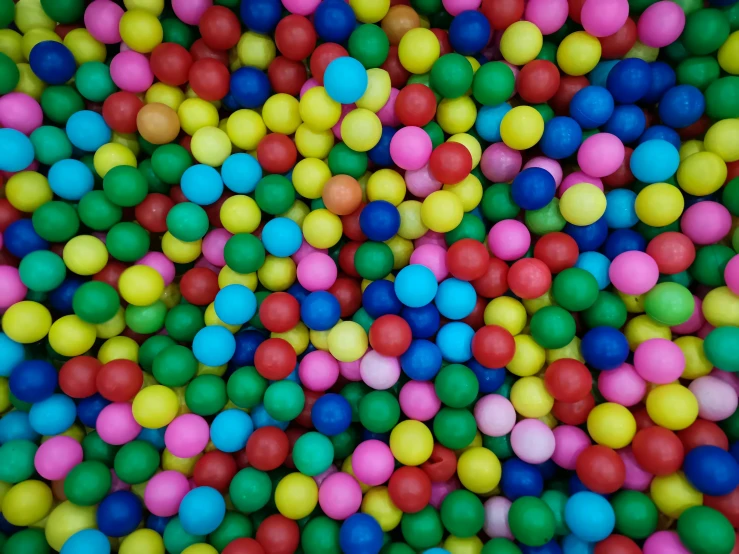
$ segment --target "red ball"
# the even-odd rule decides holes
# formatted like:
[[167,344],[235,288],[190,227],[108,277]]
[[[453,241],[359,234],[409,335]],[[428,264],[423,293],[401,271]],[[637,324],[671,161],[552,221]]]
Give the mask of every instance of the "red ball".
[[381,68],[388,72],[391,80],[391,86],[400,89],[405,85],[411,75],[401,64],[398,53],[398,47],[393,45],[394,46],[390,46],[388,56],[381,66]]
[[193,479],[196,486],[207,486],[215,489],[222,493],[227,492],[231,482],[238,470],[236,462],[231,454],[219,451],[206,452],[196,463],[193,472]]
[[87,398],[97,393],[97,389],[96,378],[102,364],[99,360],[90,356],[77,356],[64,363],[60,369],[58,378],[59,386],[63,393],[72,398]]
[[517,296],[524,299],[533,299],[538,298],[547,292],[550,288],[552,280],[550,268],[542,261],[535,258],[524,258],[515,262],[511,267],[508,273],[508,284],[512,292]]
[[445,482],[452,478],[456,472],[457,460],[455,452],[439,444],[434,444],[430,458],[419,467],[428,475],[431,482]]
[[216,273],[210,269],[202,267],[189,269],[182,277],[180,283],[180,291],[184,299],[190,303],[199,306],[206,306],[215,300],[216,295],[220,289],[218,282],[218,277]]
[[645,407],[642,406],[633,410],[632,414],[635,420],[637,428],[637,431],[650,427],[655,426],[654,422],[651,419]]
[[637,432],[632,442],[632,450],[638,464],[646,471],[658,476],[668,475],[679,470],[684,458],[684,448],[682,443],[673,431],[657,426],[653,426]]
[[287,58],[296,61],[300,61],[310,56],[316,46],[317,36],[314,28],[312,24],[306,17],[299,15],[291,14],[281,20],[278,24],[275,30],[275,43],[280,52]]
[[360,242],[350,241],[343,245],[339,253],[339,265],[342,271],[353,277],[359,278],[360,276],[355,267],[355,262],[354,262],[356,253],[361,244]]
[[440,45],[440,56],[442,56],[453,52],[453,48],[452,48],[449,40],[448,31],[438,28],[430,28],[431,32],[436,36],[438,41]]
[[287,173],[295,164],[297,160],[297,150],[295,145],[291,139],[285,135],[276,133],[272,133],[263,138],[257,146],[257,158],[265,173],[282,174]]
[[324,43],[317,47],[314,51],[311,57],[309,67],[310,65],[311,76],[317,81],[319,85],[323,86],[323,80],[324,74],[329,64],[334,60],[341,57],[348,57],[349,55],[346,49],[341,45],[334,43]]
[[226,200],[234,195],[234,193],[230,191],[224,191],[220,198],[214,203],[204,208],[209,219],[209,223],[215,227],[223,227],[220,217],[220,213],[222,205]]
[[[641,548],[631,539],[625,536],[613,534],[595,545],[593,554],[642,554]],[[227,554],[225,550],[223,554]]]
[[581,23],[581,13],[583,5],[586,0],[568,0],[569,14],[570,18],[577,23]]
[[295,351],[291,344],[282,338],[269,338],[260,344],[255,351],[254,360],[254,365],[258,372],[265,378],[269,380],[280,380],[286,378],[295,368],[297,361],[297,356]]
[[633,19],[628,18],[623,26],[614,34],[604,37],[599,38],[602,50],[601,59],[620,59],[633,47],[637,39],[637,26]]
[[534,104],[544,103],[550,100],[558,90],[560,83],[560,73],[556,65],[549,61],[545,60],[533,60],[522,67],[516,79],[516,87],[519,94],[526,102]]
[[360,283],[356,280],[349,277],[340,276],[328,290],[331,294],[335,296],[339,302],[340,308],[340,316],[343,318],[349,318],[361,308],[362,304],[362,293]]
[[484,318],[484,313],[488,303],[487,299],[478,296],[476,299],[475,305],[472,312],[461,321],[472,327],[472,329],[476,331],[485,325]]
[[684,141],[696,138],[705,134],[705,133],[711,125],[713,121],[705,114],[694,123],[687,127],[684,127],[677,130],[680,137]]
[[469,151],[463,144],[455,142],[445,142],[434,149],[429,160],[429,169],[432,176],[438,181],[444,184],[453,184],[458,183],[467,177],[470,173],[472,169],[473,163],[472,157]]
[[570,403],[555,401],[552,410],[552,415],[563,424],[577,426],[585,423],[590,412],[595,406],[595,400],[591,392],[583,399],[576,402]]
[[522,19],[525,7],[524,0],[483,0],[481,10],[488,20],[492,28],[496,30],[504,30],[514,23]]
[[487,249],[483,243],[473,239],[461,239],[450,246],[447,252],[446,263],[450,273],[456,278],[465,281],[473,281],[483,277],[488,270],[490,257]]
[[118,291],[118,284],[120,276],[127,267],[125,264],[116,260],[109,260],[105,267],[91,278],[95,281],[105,282],[113,287]]
[[135,207],[135,218],[145,229],[153,233],[163,233],[167,231],[166,217],[174,203],[169,196],[159,193],[152,193],[147,195],[143,201]]
[[491,257],[488,261],[488,266],[485,273],[480,277],[472,282],[473,285],[478,295],[489,299],[501,296],[508,290],[508,277],[509,267],[504,261],[497,258]]
[[237,45],[241,36],[241,24],[234,12],[223,6],[210,6],[202,15],[200,19],[199,26],[200,33],[204,42],[210,47],[216,50],[227,50]]
[[412,341],[412,334],[409,323],[399,316],[391,314],[386,314],[376,319],[372,324],[369,331],[369,342],[373,349],[384,356],[395,357],[400,356],[408,350]]
[[555,274],[574,266],[579,256],[579,248],[575,239],[566,233],[558,232],[553,232],[542,236],[536,243],[534,249],[533,257],[544,262],[551,272]]
[[287,429],[286,433],[289,445],[289,450],[288,455],[285,461],[284,465],[290,469],[295,469],[295,466],[292,454],[295,444],[300,437],[307,433],[307,430],[299,427],[291,427]]
[[[359,221],[360,215],[366,204],[362,202],[359,207],[350,214],[341,217],[344,235],[352,241],[365,242],[367,239],[361,228]],[[355,276],[359,276],[358,272]]]
[[289,452],[289,442],[286,433],[279,428],[272,426],[257,428],[248,439],[245,450],[249,465],[261,471],[271,471],[281,466],[284,462]]
[[268,295],[262,302],[259,308],[259,317],[264,327],[271,332],[280,333],[286,332],[294,328],[300,321],[300,305],[295,297],[285,292],[275,292]]
[[394,472],[389,481],[388,486],[388,492],[392,501],[399,509],[405,513],[417,513],[429,504],[431,497],[431,481],[427,473],[417,467],[401,467]]
[[704,495],[704,505],[718,511],[726,517],[734,528],[739,527],[739,488],[735,488],[732,492],[726,495],[716,497],[712,496]]
[[98,370],[96,378],[96,384],[98,391],[104,398],[113,402],[126,402],[131,401],[141,388],[143,381],[143,373],[139,365],[130,360],[124,359],[117,359],[106,363]]
[[207,45],[204,40],[201,38],[194,42],[190,48],[190,53],[194,61],[196,61],[207,58],[210,58],[218,61],[227,66],[229,62],[228,52],[225,50],[216,50]]
[[486,325],[477,331],[473,337],[471,346],[473,355],[476,361],[487,368],[501,368],[506,366],[513,358],[515,353],[516,347],[514,339],[510,332],[505,328],[495,325]]
[[237,538],[226,546],[222,553],[223,554],[266,554],[264,549],[261,544],[254,539],[250,538]]
[[635,180],[630,168],[630,160],[634,150],[626,145],[624,158],[620,166],[615,172],[602,178],[603,183],[608,187],[615,188],[620,188],[630,186]]
[[[0,232],[4,232],[10,224],[22,218],[22,213],[10,204],[10,202],[5,198],[0,198]],[[2,179],[0,176],[0,182]]]
[[201,98],[208,101],[215,101],[223,99],[229,93],[230,83],[230,74],[228,68],[224,64],[217,60],[210,58],[204,58],[193,63],[189,72],[189,83],[195,93]]
[[625,464],[618,454],[611,448],[599,445],[593,445],[584,449],[579,455],[576,461],[576,473],[584,485],[589,489],[599,494],[609,494],[619,490],[625,481],[626,473]]
[[728,452],[729,449],[729,441],[727,436],[723,430],[714,422],[699,418],[687,428],[677,432],[678,437],[682,443],[686,454],[696,447],[709,445],[718,447]]
[[395,114],[404,126],[416,126],[421,127],[429,123],[433,118],[436,112],[437,105],[435,96],[432,90],[428,87],[422,84],[416,83],[407,86],[400,90],[395,103]]
[[308,389],[304,389],[304,393],[305,399],[304,406],[300,414],[294,420],[297,424],[307,429],[313,429],[314,426],[312,420],[312,408],[318,399],[323,396],[324,392],[315,391]]
[[119,133],[135,133],[138,129],[136,120],[138,112],[144,105],[143,101],[136,95],[130,92],[120,91],[111,95],[104,101],[102,113],[104,119],[110,128]]
[[567,358],[563,358],[553,362],[545,371],[544,380],[545,386],[554,399],[563,402],[576,402],[583,399],[591,392],[592,386],[592,378],[590,372],[584,364],[574,359]]
[[560,80],[560,85],[556,93],[550,100],[550,105],[557,115],[569,116],[569,106],[572,99],[577,92],[583,88],[589,86],[589,80],[583,76],[575,76],[563,75]]
[[193,62],[192,55],[182,46],[176,43],[166,42],[168,43],[162,43],[155,47],[150,56],[150,63],[152,71],[159,81],[170,86],[179,86],[183,85],[187,82],[190,68]]
[[686,270],[691,266],[695,259],[696,255],[696,250],[692,240],[682,233],[678,232],[665,232],[652,239],[647,246],[646,253],[654,259],[658,266],[660,273],[665,274],[676,274]]
[[255,537],[257,541],[268,554],[292,554],[298,549],[300,538],[299,526],[296,522],[285,517],[280,514],[275,514],[264,519],[257,529]]
[[271,86],[276,93],[284,93],[294,96],[298,96],[303,85],[308,79],[307,71],[304,65],[300,62],[290,60],[283,56],[279,56],[270,64],[267,73]]

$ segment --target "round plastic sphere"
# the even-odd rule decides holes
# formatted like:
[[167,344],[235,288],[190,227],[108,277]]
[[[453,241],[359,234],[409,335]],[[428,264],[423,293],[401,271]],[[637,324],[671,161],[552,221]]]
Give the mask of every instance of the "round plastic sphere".
[[588,364],[599,370],[607,370],[616,368],[626,361],[629,353],[629,346],[625,336],[618,330],[611,327],[595,327],[587,332],[582,338],[581,347],[583,357]]
[[632,154],[629,162],[631,171],[638,180],[648,183],[654,183],[663,182],[670,178],[677,170],[680,163],[680,158],[677,150],[673,145],[666,141],[657,139],[643,142],[637,146]]
[[106,535],[110,537],[121,537],[129,534],[134,531],[141,521],[143,513],[141,502],[138,497],[128,491],[117,491],[105,497],[102,502],[98,505],[96,515],[98,528]]
[[684,462],[684,471],[687,478],[695,488],[704,494],[712,496],[722,496],[729,493],[735,489],[739,481],[739,464],[727,451],[715,446],[707,445],[696,447],[686,454]]
[[525,169],[514,178],[511,188],[511,193],[514,201],[522,208],[528,210],[537,210],[547,205],[554,197],[556,189],[556,183],[553,176],[547,170],[536,167]]
[[179,516],[183,529],[187,532],[194,535],[205,535],[213,532],[222,523],[226,510],[225,501],[219,492],[210,487],[197,487],[188,492],[182,500],[179,509]]
[[109,538],[100,531],[96,529],[84,529],[76,532],[66,540],[60,552],[67,554],[84,554],[88,552],[99,552],[102,554],[108,554],[110,550]]
[[32,70],[37,77],[43,81],[51,85],[62,85],[72,78],[76,70],[76,63],[71,51],[62,43],[53,41],[44,41],[35,45],[31,51],[29,61]]
[[[722,553],[730,552],[734,549],[736,542],[736,535],[730,523],[725,516],[716,510],[703,506],[691,506],[678,519],[677,533],[682,544],[691,550]],[[712,530],[707,540],[701,539],[696,532],[696,526]]]
[[362,64],[356,59],[349,57],[341,57],[332,61],[327,67],[323,77],[324,86],[329,96],[334,100],[342,104],[352,104],[361,98],[367,89],[368,81],[367,72]]
[[29,360],[19,363],[13,370],[8,381],[9,390],[15,397],[24,402],[32,403],[39,402],[52,396],[56,388],[57,380],[57,375],[52,366],[47,362],[39,360]]
[[235,452],[244,448],[253,430],[253,424],[249,416],[245,413],[239,410],[227,410],[217,415],[212,423],[210,432],[213,443],[217,449],[223,452]]
[[542,547],[554,538],[555,526],[555,517],[549,506],[541,499],[531,496],[524,496],[513,501],[508,514],[508,519],[511,535],[523,544],[529,547]]
[[346,552],[379,552],[383,542],[383,531],[376,519],[369,515],[362,513],[352,515],[342,523],[339,533],[339,544],[342,550]]
[[612,507],[603,496],[590,492],[578,492],[569,498],[565,507],[565,520],[572,533],[582,540],[589,542],[601,541],[611,534],[615,525],[615,515]]
[[317,431],[329,436],[335,436],[345,431],[351,423],[351,407],[348,401],[342,396],[338,394],[325,394],[316,401],[311,411],[311,420]]

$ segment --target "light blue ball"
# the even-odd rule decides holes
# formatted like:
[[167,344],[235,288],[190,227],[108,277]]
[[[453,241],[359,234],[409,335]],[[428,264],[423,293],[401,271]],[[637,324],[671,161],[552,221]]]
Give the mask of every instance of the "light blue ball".
[[224,519],[226,508],[224,497],[212,487],[197,487],[188,492],[182,500],[179,510],[180,523],[185,531],[193,535],[207,535],[215,531]]
[[33,145],[29,138],[21,132],[14,129],[6,128],[0,128],[0,171],[16,172],[24,170],[33,162],[35,154]]
[[675,146],[666,140],[656,139],[643,142],[634,149],[630,161],[630,168],[636,179],[649,184],[666,181],[675,174],[680,163],[679,153]]
[[93,190],[94,184],[94,177],[91,171],[83,162],[73,159],[65,159],[54,163],[49,170],[48,175],[49,186],[56,195],[66,200],[77,201],[81,199],[85,194]]
[[288,218],[282,217],[278,217],[269,221],[264,227],[262,231],[262,241],[267,252],[274,256],[283,258],[291,256],[296,253],[302,244],[303,236],[300,228],[297,223]]
[[609,270],[611,261],[606,256],[596,251],[588,251],[580,254],[575,264],[575,266],[588,272],[595,277],[598,284],[599,289],[603,290],[610,285]]
[[247,194],[253,192],[262,176],[262,168],[256,159],[248,153],[237,153],[228,157],[221,167],[221,173],[222,179],[227,188],[238,194]]
[[102,115],[89,110],[84,110],[74,113],[68,120],[66,126],[66,132],[71,144],[80,150],[87,152],[94,152],[106,143],[110,142],[112,135],[112,131],[105,121]]
[[636,192],[628,189],[616,189],[607,193],[606,198],[607,204],[604,216],[607,224],[610,229],[626,229],[632,227],[638,223],[638,218],[635,211]]
[[440,547],[434,547],[423,552],[423,554],[449,554],[449,551]]
[[233,334],[224,327],[217,325],[205,327],[199,330],[194,338],[192,346],[193,353],[198,361],[205,365],[213,367],[226,364],[234,355],[236,346],[236,342]]
[[415,264],[411,264],[400,270],[397,275],[394,284],[394,288],[396,295],[402,304],[406,306],[416,308],[424,306],[433,301],[436,295],[438,288],[438,284],[436,278],[431,270],[423,265]]
[[14,368],[25,359],[25,350],[23,346],[9,338],[5,333],[0,333],[0,377],[9,377]]
[[259,404],[252,409],[250,413],[254,426],[257,429],[264,427],[273,426],[285,430],[288,426],[290,422],[288,421],[278,421],[268,414],[263,404]]
[[439,330],[436,340],[437,345],[441,351],[443,359],[449,362],[456,363],[462,363],[466,362],[472,358],[471,343],[475,333],[473,329],[467,324],[462,322],[452,322],[445,325]]
[[28,413],[20,410],[15,410],[5,414],[0,420],[0,445],[13,440],[26,440],[35,441],[40,438],[40,434],[33,429],[30,424],[30,418]]
[[471,283],[454,278],[448,278],[439,285],[435,298],[435,302],[438,309],[441,314],[448,319],[455,320],[463,319],[472,313],[476,304],[477,296],[476,292]]
[[29,422],[34,431],[42,435],[49,435],[49,436],[61,434],[70,428],[76,419],[76,406],[73,400],[69,397],[63,394],[55,394],[50,397],[40,402],[33,404],[29,413]]
[[598,542],[603,540],[611,534],[615,526],[615,514],[609,502],[601,495],[586,490],[575,494],[568,499],[565,508],[565,522],[575,536],[585,542]]
[[219,199],[223,191],[223,182],[220,175],[217,170],[212,167],[202,164],[190,166],[183,174],[181,180],[181,188],[184,195],[189,201],[202,206],[213,204]]
[[495,106],[485,106],[480,109],[475,124],[475,128],[478,134],[485,140],[489,142],[501,142],[500,126],[503,118],[512,108],[509,103],[502,103]]
[[583,541],[573,534],[569,534],[562,539],[562,548],[563,554],[593,554],[595,545],[594,543]]
[[238,451],[245,448],[246,444],[254,429],[254,426],[250,417],[245,411],[233,409],[220,412],[212,422],[210,432],[211,440],[216,448],[221,451],[230,453]]
[[238,284],[232,284],[225,287],[218,292],[215,299],[214,306],[216,314],[223,322],[229,325],[241,325],[249,321],[255,315],[257,308],[257,302],[255,294],[246,286]]
[[107,537],[100,531],[96,529],[86,529],[73,534],[63,545],[60,554],[110,554],[110,543]]
[[360,99],[367,89],[368,83],[367,71],[359,61],[350,57],[339,57],[330,62],[324,74],[324,86],[327,93],[333,100],[342,104],[351,104]]

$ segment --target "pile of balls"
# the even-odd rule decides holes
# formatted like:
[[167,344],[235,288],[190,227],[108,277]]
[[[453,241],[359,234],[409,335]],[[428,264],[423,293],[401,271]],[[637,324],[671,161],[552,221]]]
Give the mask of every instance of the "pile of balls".
[[739,1],[731,0],[0,0],[0,553],[21,554],[739,554]]

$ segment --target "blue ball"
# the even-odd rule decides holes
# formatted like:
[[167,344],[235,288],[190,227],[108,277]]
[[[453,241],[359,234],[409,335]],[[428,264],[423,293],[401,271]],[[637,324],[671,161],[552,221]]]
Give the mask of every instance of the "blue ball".
[[54,394],[43,400],[32,405],[29,414],[31,427],[38,433],[42,435],[57,435],[63,433],[71,427],[77,417],[76,406],[73,400],[64,394]]
[[544,207],[554,198],[556,190],[556,183],[554,178],[547,170],[537,167],[525,168],[514,179],[511,186],[511,192],[514,202],[523,209],[528,210],[536,210]]
[[43,41],[38,43],[32,48],[29,58],[29,63],[32,71],[40,80],[51,85],[63,85],[73,77],[77,68],[73,54],[63,43],[52,41]]
[[283,430],[287,429],[290,422],[288,421],[278,421],[268,414],[263,404],[259,404],[252,409],[250,413],[255,429],[272,426],[277,427]]
[[521,549],[522,554],[563,554],[562,550],[556,540],[552,540],[547,543],[541,546],[535,546],[535,547],[523,545],[524,544],[519,545]]
[[571,117],[557,116],[546,122],[543,135],[539,143],[540,148],[545,155],[554,159],[564,159],[573,155],[579,148],[582,142],[582,130],[579,124]]
[[569,498],[565,506],[565,522],[573,534],[578,538],[587,542],[600,542],[609,536],[615,527],[615,514],[609,502],[603,496],[590,492],[578,492]]
[[608,226],[605,218],[601,217],[599,220],[592,224],[585,226],[576,226],[568,223],[564,228],[564,232],[572,237],[577,243],[580,252],[596,250],[604,243],[608,235]]
[[254,156],[244,153],[237,153],[230,156],[226,159],[221,168],[221,174],[222,180],[226,187],[238,194],[248,194],[254,191],[258,183],[262,177],[262,169],[259,163]]
[[443,357],[446,361],[454,363],[464,363],[472,358],[471,344],[475,331],[466,323],[455,321],[444,325],[439,331],[437,335],[436,342],[441,351]]
[[325,331],[331,329],[339,321],[341,314],[341,308],[338,299],[332,294],[326,291],[315,291],[306,296],[301,305],[301,320],[309,329],[319,331]]
[[[732,456],[736,460],[739,462],[739,441],[733,443],[732,444],[729,451]],[[1,438],[0,442],[2,442]]]
[[607,79],[610,72],[619,60],[600,61],[593,70],[589,73],[587,77],[589,80],[591,86],[607,87]]
[[460,13],[453,19],[449,28],[449,40],[452,47],[457,53],[467,56],[476,54],[485,48],[489,41],[491,36],[491,27],[487,18],[479,11],[468,10]]
[[40,438],[40,434],[33,429],[30,423],[30,418],[28,413],[20,410],[15,410],[4,414],[0,421],[0,445],[13,440],[25,440],[36,441]]
[[632,104],[637,102],[643,98],[650,90],[652,82],[652,76],[650,66],[648,63],[638,58],[629,58],[620,61],[613,67],[609,73],[605,84],[616,102],[623,104]]
[[102,410],[112,402],[102,397],[100,394],[97,393],[91,396],[80,400],[76,408],[77,416],[84,425],[94,429],[96,426],[96,422],[99,415]]
[[185,531],[193,535],[207,535],[216,530],[225,517],[226,507],[224,497],[213,487],[202,486],[193,489],[185,495],[180,505],[179,510],[180,523]]
[[562,548],[563,554],[593,554],[594,550],[594,544],[589,542],[584,541],[573,534],[569,534],[562,539]]
[[235,343],[235,348],[233,356],[230,363],[237,367],[241,367],[249,365],[253,365],[255,352],[258,346],[268,338],[260,331],[254,330],[239,331],[234,337]]
[[66,540],[61,549],[60,554],[110,554],[110,543],[108,537],[103,533],[96,529],[85,529],[75,533]]
[[604,217],[609,228],[614,229],[622,229],[632,227],[638,223],[638,218],[635,211],[635,207],[636,193],[629,189],[619,188],[611,191],[606,194],[607,205]]
[[360,228],[370,241],[383,242],[390,239],[398,232],[400,225],[400,215],[396,207],[389,202],[382,200],[377,200],[368,203],[361,211],[359,219]]
[[232,73],[230,80],[230,92],[241,107],[250,109],[257,108],[263,105],[270,96],[272,91],[268,76],[262,71],[253,67],[241,67]]
[[230,409],[221,412],[217,415],[211,424],[210,437],[214,445],[219,451],[231,453],[238,451],[245,448],[246,444],[254,429],[254,426],[250,417],[246,412],[236,409]]
[[137,496],[131,492],[127,491],[117,491],[105,497],[99,505],[97,509],[96,517],[99,530],[106,535],[110,537],[123,537],[133,532],[138,526],[142,520],[143,516],[143,511],[141,502]]
[[423,554],[449,554],[449,551],[440,547],[435,547],[424,551]]
[[680,163],[680,158],[678,149],[670,143],[664,140],[648,140],[639,144],[633,151],[630,161],[630,168],[635,178],[646,183],[664,182],[675,174]]
[[475,129],[481,138],[489,142],[501,142],[500,126],[503,118],[512,108],[508,103],[505,102],[495,106],[484,106],[479,110],[475,124]]
[[617,137],[625,144],[636,141],[642,134],[646,127],[646,116],[641,108],[633,104],[616,106],[611,117],[603,128],[604,132],[611,133]]
[[345,520],[342,524],[339,533],[339,544],[342,552],[357,554],[379,554],[383,544],[383,539],[384,535],[379,523],[370,515],[362,513],[355,513]]
[[611,327],[602,326],[590,329],[583,337],[581,343],[582,356],[587,364],[598,370],[610,370],[618,367],[625,362],[630,352],[628,342],[623,333],[618,330]]
[[487,368],[472,358],[467,364],[469,368],[473,371],[478,381],[480,392],[484,394],[494,393],[501,387],[505,380],[506,372],[505,368]]
[[172,518],[170,517],[166,517],[156,516],[151,514],[147,517],[146,524],[146,528],[153,530],[160,535],[164,535],[165,530],[167,525]]
[[475,289],[471,283],[454,278],[448,278],[441,283],[438,287],[435,298],[435,302],[440,314],[448,319],[455,320],[461,320],[471,314],[475,307],[477,296]]
[[597,86],[587,86],[576,93],[573,97],[570,104],[570,116],[584,129],[593,129],[601,126],[606,123],[613,113],[614,107],[614,100],[610,92],[605,88]]
[[298,300],[298,303],[302,305],[303,302],[309,293],[299,282],[296,282],[288,288],[286,292]]
[[385,279],[381,279],[372,282],[366,287],[362,295],[362,304],[367,313],[373,318],[377,318],[383,315],[391,314],[398,315],[403,307],[403,305],[397,297],[393,283]]
[[412,341],[407,351],[400,356],[400,365],[402,370],[410,379],[418,381],[431,381],[441,369],[443,360],[441,351],[437,345],[430,341],[423,339],[417,339]]
[[65,130],[69,139],[73,146],[80,150],[87,152],[94,152],[107,143],[109,143],[112,137],[112,131],[105,121],[102,115],[89,110],[84,110],[72,114],[67,121]]
[[282,16],[282,5],[280,0],[251,0],[246,2],[241,2],[240,11],[240,15],[241,19],[248,28],[253,31],[262,34],[269,34],[275,29]]
[[342,43],[348,39],[356,25],[356,19],[353,10],[349,4],[341,0],[327,0],[318,5],[314,13],[313,20],[316,32],[321,39],[325,42]]
[[379,142],[371,149],[367,153],[369,160],[378,167],[390,167],[394,163],[390,154],[390,143],[397,130],[391,127],[383,126]]
[[678,151],[682,142],[678,133],[672,128],[662,125],[655,125],[646,129],[637,142],[640,144],[650,140],[663,140],[668,142],[674,146]]
[[32,163],[35,156],[35,151],[32,143],[28,137],[19,131],[11,128],[0,128],[0,171],[17,172],[24,170]]
[[209,366],[219,366],[225,364],[233,357],[236,347],[236,341],[233,334],[224,327],[217,325],[205,327],[199,330],[195,336],[192,345],[193,353],[198,361],[203,364]]
[[438,284],[436,278],[431,270],[423,265],[416,264],[412,264],[405,267],[398,272],[394,284],[395,293],[402,304],[409,307],[418,308],[430,303],[435,297],[438,288]]
[[285,217],[278,217],[267,222],[262,231],[262,241],[267,252],[274,256],[283,258],[291,256],[297,252],[301,245],[303,238],[301,230],[297,223],[290,219]]
[[604,253],[608,259],[613,260],[615,257],[624,252],[634,250],[644,251],[646,248],[646,241],[641,234],[631,229],[620,229],[613,232],[608,238],[604,246]]
[[535,466],[541,474],[544,480],[547,481],[551,479],[556,475],[558,471],[558,467],[553,460],[550,459],[546,461],[535,465]]
[[4,333],[0,332],[0,377],[9,377],[14,369],[25,360],[25,350],[22,344],[17,343],[11,339]]
[[147,442],[153,446],[159,451],[164,450],[165,446],[164,435],[167,428],[153,429],[143,428],[136,439]]
[[324,74],[324,86],[327,94],[334,100],[342,104],[352,104],[361,98],[367,89],[368,83],[367,71],[359,61],[351,57],[345,56],[334,59],[330,62],[327,67]]
[[56,195],[66,200],[78,201],[88,192],[94,189],[94,176],[88,167],[82,161],[71,159],[65,159],[57,162],[50,167],[48,174],[49,186]]
[[705,99],[701,91],[697,88],[691,85],[677,85],[667,90],[663,95],[660,101],[658,108],[659,116],[663,124],[676,129],[687,127],[698,121],[705,111]]
[[431,303],[416,308],[408,307],[403,308],[400,314],[408,323],[411,328],[413,338],[426,339],[431,337],[438,331],[440,324],[440,315],[435,305]]
[[223,108],[227,111],[232,112],[236,111],[242,107],[240,105],[234,96],[230,91],[222,100],[222,104]]
[[672,67],[666,63],[661,61],[656,61],[649,64],[651,71],[651,83],[648,92],[643,96],[642,101],[651,104],[659,102],[666,91],[676,85],[677,79],[676,74]]
[[250,320],[255,314],[257,310],[257,300],[255,294],[248,287],[238,284],[231,284],[221,289],[217,294],[214,303],[215,312],[220,320],[229,325],[242,325]]
[[24,402],[31,403],[39,402],[48,398],[53,395],[58,383],[58,371],[49,363],[42,360],[28,360],[20,363],[12,370],[8,384],[11,392],[15,397]]
[[334,436],[340,434],[350,427],[352,416],[352,408],[348,401],[341,394],[329,393],[318,398],[314,404],[311,413],[311,420],[317,431],[327,436]]
[[543,478],[539,470],[533,465],[525,462],[517,458],[511,458],[503,463],[502,469],[501,488],[505,496],[512,501],[525,496],[539,496],[543,493],[544,483]]
[[202,206],[206,206],[214,203],[221,197],[223,190],[223,183],[221,176],[215,168],[204,164],[196,164],[186,169],[181,178],[181,187],[183,195],[191,202]]
[[595,278],[598,283],[599,290],[603,290],[610,285],[609,271],[610,261],[606,256],[598,252],[592,251],[580,253],[576,262],[575,266],[591,273]]
[[13,255],[19,258],[22,258],[31,253],[40,250],[47,250],[49,247],[49,243],[38,235],[35,230],[31,219],[20,219],[10,224],[3,233],[3,240],[5,248]]
[[694,487],[702,493],[711,496],[722,496],[731,493],[739,484],[739,462],[728,452],[716,446],[711,445],[697,446],[685,455],[683,469],[687,478]]

